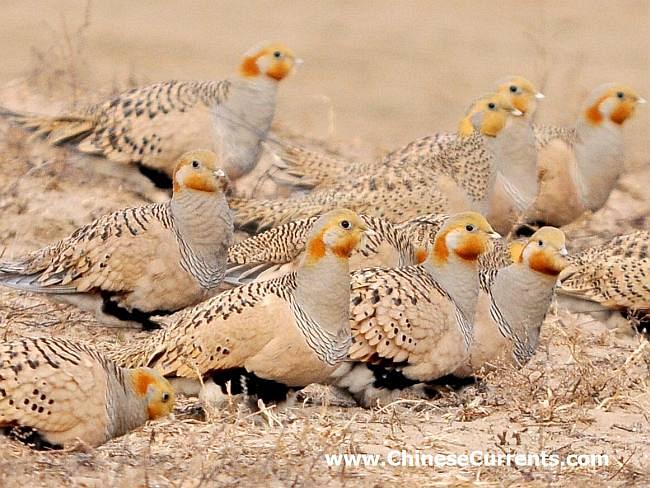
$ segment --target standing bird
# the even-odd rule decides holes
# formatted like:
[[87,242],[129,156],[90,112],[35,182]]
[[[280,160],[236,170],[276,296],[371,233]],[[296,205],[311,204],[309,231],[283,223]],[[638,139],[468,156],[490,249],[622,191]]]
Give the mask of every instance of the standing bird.
[[490,250],[490,239],[500,237],[481,215],[471,212],[451,216],[437,233],[430,257],[421,265],[393,269],[371,268],[353,272],[351,279],[350,318],[353,340],[348,361],[339,367],[330,377],[330,383],[352,395],[360,405],[368,407],[392,398],[395,393],[417,383],[431,381],[450,373],[467,361],[473,338],[473,319],[479,291],[478,258]]
[[82,153],[97,155],[121,163],[134,164],[159,187],[169,188],[176,160],[184,153],[201,146],[216,151],[228,176],[234,180],[250,172],[256,165],[260,156],[261,148],[274,116],[278,83],[290,74],[298,61],[291,50],[282,44],[265,42],[253,47],[245,53],[236,75],[221,81],[167,81],[129,90],[103,103],[90,107],[84,114],[69,114],[58,116],[45,116],[0,109],[0,113],[40,136],[47,136],[47,140],[54,145],[69,143]]
[[556,226],[565,225],[575,220],[586,211],[596,211],[604,205],[624,169],[624,145],[622,127],[625,121],[633,115],[636,105],[646,103],[632,88],[614,83],[607,83],[596,88],[587,98],[574,128],[536,127],[536,136],[539,148],[538,178],[540,183],[539,193],[533,207],[523,219],[527,222],[540,222]]
[[345,209],[336,209],[320,217],[314,224],[307,241],[305,254],[297,271],[269,281],[248,284],[228,290],[193,308],[179,313],[169,325],[148,340],[116,353],[113,357],[118,364],[129,366],[146,366],[154,368],[171,380],[177,391],[200,396],[208,401],[212,395],[221,396],[229,390],[234,394],[242,393],[269,402],[280,402],[285,400],[290,390],[297,390],[310,384],[324,381],[347,355],[351,339],[348,317],[350,295],[348,258],[362,240],[366,226],[355,213]]
[[214,294],[224,275],[228,249],[233,239],[233,222],[225,197],[228,181],[214,152],[200,150],[187,153],[179,159],[174,175],[173,197],[168,202],[121,210],[108,214],[81,228],[65,239],[15,260],[0,262],[0,284],[27,291],[45,294],[96,314],[98,321],[109,325],[128,326],[134,321],[146,329],[159,328],[150,318],[154,315],[165,315],[194,304]]
[[559,275],[568,264],[566,257],[565,237],[562,231],[551,227],[543,227],[532,236],[518,252],[513,263],[505,267],[494,266],[490,268],[482,265],[481,280],[481,288],[474,318],[474,339],[471,346],[469,360],[454,372],[453,376],[468,377],[483,368],[500,361],[506,361],[520,367],[527,363],[537,348],[542,324],[550,306]]
[[584,251],[573,258],[569,267],[562,272],[558,292],[558,304],[574,312],[592,314],[601,319],[607,319],[618,311],[626,318],[639,320],[638,329],[650,331],[650,231],[638,231],[633,233],[616,237],[604,244]]
[[[275,164],[275,171],[272,176],[279,183],[302,189],[311,188],[325,188],[348,178],[352,175],[361,175],[380,172],[382,168],[400,166],[405,164],[418,165],[427,160],[437,153],[442,152],[460,136],[470,134],[473,130],[471,117],[481,109],[480,105],[474,104],[467,112],[460,125],[460,133],[440,132],[419,138],[375,161],[361,162],[354,162],[286,143],[279,145],[276,149],[277,158]],[[516,126],[521,130],[530,127],[532,119],[537,107],[537,100],[545,98],[528,79],[519,76],[511,76],[496,83],[496,93],[504,95],[509,101],[511,105],[523,114],[520,120],[512,120],[511,125]]]
[[148,368],[128,369],[121,368],[93,349],[74,341],[58,338],[24,338],[0,344],[0,431],[37,448],[53,449],[70,446],[79,440],[92,446],[97,446],[142,425],[148,420],[164,417],[172,411],[174,403],[174,393],[170,383],[158,373]]
[[513,144],[509,137],[502,137],[502,133],[511,116],[521,115],[502,94],[491,94],[480,99],[473,107],[478,106],[470,118],[473,130],[465,133],[443,151],[418,164],[406,164],[357,176],[353,175],[331,187],[316,190],[307,195],[280,200],[231,199],[230,204],[235,212],[235,222],[238,227],[248,230],[260,231],[289,221],[321,214],[338,205],[343,205],[359,213],[385,218],[394,222],[401,222],[422,214],[435,213],[449,213],[468,210],[485,211],[489,206],[492,189],[498,171],[511,165],[528,164],[521,161],[495,161],[495,154],[502,152],[501,146]]

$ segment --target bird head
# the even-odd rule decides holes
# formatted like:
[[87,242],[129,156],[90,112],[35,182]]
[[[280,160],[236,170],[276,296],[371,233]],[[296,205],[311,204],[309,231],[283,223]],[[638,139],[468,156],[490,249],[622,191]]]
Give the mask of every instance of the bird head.
[[196,150],[185,153],[181,156],[176,165],[173,176],[173,192],[177,193],[187,189],[188,190],[210,193],[225,193],[229,186],[229,180],[224,170],[220,168],[217,156],[214,152],[207,150]]
[[607,119],[616,124],[621,125],[632,116],[637,105],[646,103],[646,100],[641,97],[630,87],[616,83],[608,83],[599,86],[590,94],[585,103],[583,109],[583,116],[586,121],[593,126],[597,126]]
[[496,239],[501,237],[491,226],[483,216],[474,212],[463,212],[450,217],[437,234],[433,246],[431,257],[434,264],[446,263],[451,253],[466,261],[476,261],[480,256],[491,249],[490,239]]
[[551,276],[557,276],[568,264],[566,257],[567,255],[565,235],[561,230],[553,227],[542,227],[530,237],[523,249],[519,257],[519,262],[526,264],[529,268],[540,273]]
[[241,76],[245,78],[255,78],[263,76],[278,81],[282,80],[290,74],[296,66],[302,64],[302,60],[295,57],[294,52],[283,44],[276,42],[264,42],[254,46],[244,54],[239,70]]
[[496,137],[501,130],[505,127],[509,116],[521,116],[523,113],[513,106],[508,96],[501,93],[493,93],[482,97],[475,101],[466,113],[465,117],[461,121],[459,127],[459,134],[462,136],[468,136],[472,134],[476,131],[486,136],[492,137]]
[[537,90],[533,83],[521,76],[510,76],[497,82],[496,92],[504,95],[509,98],[512,105],[526,116],[531,117],[537,109],[537,101],[544,98],[543,94]]
[[146,400],[148,418],[151,420],[167,416],[173,409],[175,400],[175,396],[173,388],[167,379],[166,379],[158,372],[150,368],[139,368],[134,370],[132,375],[135,393]]
[[305,264],[315,264],[328,254],[332,255],[340,259],[348,259],[353,251],[359,246],[365,234],[370,232],[367,226],[356,213],[349,210],[340,208],[328,212],[320,217],[314,224],[307,242]]

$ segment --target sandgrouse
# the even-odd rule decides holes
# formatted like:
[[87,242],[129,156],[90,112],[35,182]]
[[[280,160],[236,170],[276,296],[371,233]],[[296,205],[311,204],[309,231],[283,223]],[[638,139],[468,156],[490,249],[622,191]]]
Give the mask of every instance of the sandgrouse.
[[215,154],[209,151],[193,151],[182,156],[175,168],[173,198],[168,202],[121,210],[104,216],[81,228],[65,239],[15,260],[0,262],[0,284],[27,291],[44,294],[95,313],[98,321],[108,325],[132,325],[134,321],[146,329],[159,327],[150,318],[154,315],[165,315],[194,304],[214,294],[224,275],[228,249],[233,237],[233,222],[224,194],[228,181]]
[[148,368],[128,369],[121,368],[88,346],[60,338],[23,338],[0,344],[0,431],[37,448],[59,448],[73,445],[79,440],[94,447],[142,425],[148,420],[163,417],[170,413],[174,404],[174,393],[170,383],[158,373]]
[[589,96],[585,102],[575,127],[571,129],[545,126],[535,128],[538,150],[538,177],[540,184],[539,192],[533,207],[525,215],[525,222],[539,222],[557,226],[565,225],[573,221],[586,211],[596,211],[604,205],[624,168],[624,153],[622,127],[625,121],[633,115],[636,105],[646,103],[632,88],[614,83],[598,86]]
[[558,303],[574,312],[587,313],[607,319],[616,311],[620,311],[624,317],[637,320],[640,330],[650,330],[650,231],[638,231],[633,233],[616,237],[604,244],[584,251],[572,258],[570,265],[560,274],[560,285],[558,291]]
[[159,186],[169,188],[176,161],[183,153],[201,147],[210,148],[218,154],[223,168],[231,179],[236,179],[252,170],[260,158],[261,148],[274,116],[278,83],[291,73],[297,61],[293,51],[282,44],[265,42],[251,48],[244,55],[236,75],[221,81],[168,81],[132,89],[88,109],[86,113],[55,116],[43,116],[0,109],[0,114],[7,116],[24,127],[44,136],[53,144],[69,143],[83,153],[98,155],[117,162],[135,164]]
[[259,231],[294,220],[324,213],[336,205],[342,205],[360,213],[385,218],[394,222],[402,222],[421,214],[436,213],[450,213],[467,210],[488,210],[491,192],[498,171],[520,162],[495,161],[495,153],[501,153],[501,147],[513,144],[509,137],[501,137],[511,115],[521,115],[502,94],[493,94],[481,98],[477,103],[478,107],[471,117],[472,127],[477,130],[465,134],[445,150],[416,165],[408,164],[373,173],[351,178],[326,189],[318,189],[307,195],[280,200],[265,201],[234,198],[229,201],[235,213],[235,225],[247,230]]
[[112,357],[121,365],[153,367],[170,380],[179,393],[199,394],[205,400],[212,401],[229,391],[234,394],[240,393],[269,402],[283,402],[289,392],[326,379],[339,363],[346,359],[351,339],[348,311],[350,297],[348,257],[364,237],[366,226],[355,213],[344,209],[335,209],[322,216],[314,223],[306,244],[306,252],[296,272],[263,282],[253,283],[230,289],[195,307],[176,314],[169,325],[149,339],[117,353]]
[[330,383],[347,392],[362,406],[371,406],[389,399],[399,390],[418,383],[429,381],[451,373],[468,359],[473,336],[473,319],[479,293],[478,258],[491,249],[491,238],[500,237],[480,214],[470,212],[457,214],[449,218],[436,235],[433,248],[428,259],[420,265],[397,268],[370,268],[354,272],[351,278],[350,319],[353,341],[349,354],[349,360],[338,368],[330,377]]

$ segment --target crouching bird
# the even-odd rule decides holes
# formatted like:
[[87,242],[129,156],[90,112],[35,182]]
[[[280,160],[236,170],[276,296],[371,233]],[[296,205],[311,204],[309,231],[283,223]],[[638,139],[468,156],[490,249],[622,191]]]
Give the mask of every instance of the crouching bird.
[[171,380],[177,391],[188,394],[198,394],[205,400],[215,401],[215,396],[240,393],[269,402],[283,402],[290,392],[325,380],[341,361],[346,359],[351,342],[351,331],[348,319],[350,294],[349,258],[367,231],[366,224],[354,213],[345,209],[335,209],[323,215],[314,223],[306,243],[306,250],[296,271],[267,281],[251,283],[228,290],[192,308],[179,313],[168,326],[147,340],[111,355],[121,366],[150,366]]
[[100,323],[115,326],[141,325],[145,329],[159,328],[150,318],[156,315],[166,315],[196,303],[214,294],[224,275],[228,250],[233,238],[233,221],[224,195],[229,181],[219,166],[217,156],[211,151],[192,151],[182,156],[178,161],[174,175],[174,192],[171,201],[134,208],[128,208],[108,214],[77,230],[70,236],[56,243],[11,261],[0,261],[0,284],[31,292],[42,293],[95,314]]
[[128,369],[121,368],[88,346],[60,338],[24,338],[0,344],[0,431],[33,447],[44,449],[68,447],[80,441],[92,446],[97,446],[140,426],[147,421],[167,416],[174,406],[174,392],[169,382],[158,373],[148,368]]

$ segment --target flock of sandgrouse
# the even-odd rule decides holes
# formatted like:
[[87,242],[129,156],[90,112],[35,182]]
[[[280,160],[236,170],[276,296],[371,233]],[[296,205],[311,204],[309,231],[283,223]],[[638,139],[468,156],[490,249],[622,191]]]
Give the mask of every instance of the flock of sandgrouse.
[[[648,231],[617,237],[606,245],[568,257],[561,226],[603,206],[623,169],[622,125],[644,101],[633,89],[612,82],[598,87],[588,96],[573,128],[537,126],[530,121],[542,94],[522,76],[504,79],[471,105],[455,133],[437,133],[414,141],[376,161],[350,162],[269,135],[278,84],[300,63],[291,50],[279,43],[265,43],[246,52],[236,75],[224,81],[163,82],[127,91],[80,114],[49,117],[0,109],[0,114],[49,141],[123,164],[133,164],[157,183],[174,189],[170,201],[121,210],[97,219],[60,241],[19,258],[0,262],[0,284],[74,304],[95,314],[99,323],[137,325],[152,331],[148,339],[102,354],[76,341],[53,338],[25,338],[0,345],[0,425],[4,432],[37,446],[54,448],[82,441],[94,446],[172,411],[175,391],[213,402],[235,393],[269,402],[282,402],[293,392],[312,383],[332,384],[366,407],[389,401],[403,390],[452,376],[465,378],[502,360],[521,367],[535,353],[542,323],[556,293],[571,310],[617,310],[645,321],[650,305],[650,261],[648,257]],[[297,192],[289,198],[267,201],[231,197],[230,184],[256,167],[265,142],[275,147],[275,180]],[[234,243],[235,227],[256,235]],[[172,314],[162,329],[154,317]]]

